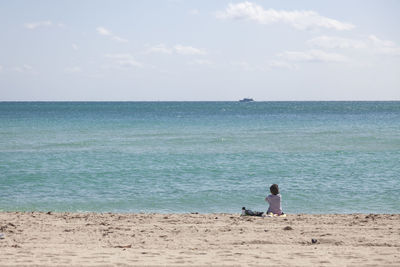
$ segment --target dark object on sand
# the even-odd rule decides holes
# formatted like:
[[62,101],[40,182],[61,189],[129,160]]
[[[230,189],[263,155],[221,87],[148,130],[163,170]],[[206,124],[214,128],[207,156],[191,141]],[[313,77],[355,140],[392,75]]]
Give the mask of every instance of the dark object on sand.
[[287,226],[282,229],[284,230],[292,230],[294,229],[290,226]]
[[242,207],[242,216],[258,216],[260,217],[265,213],[263,212],[248,210],[244,207]]
[[119,246],[115,246],[115,248],[132,248],[132,245],[117,245]]
[[315,238],[311,239],[311,242],[314,244],[318,242],[317,239],[313,239]]

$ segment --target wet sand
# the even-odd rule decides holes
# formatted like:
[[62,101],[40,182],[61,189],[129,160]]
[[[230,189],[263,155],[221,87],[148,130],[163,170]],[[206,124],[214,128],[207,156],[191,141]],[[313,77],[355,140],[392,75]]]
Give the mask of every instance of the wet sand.
[[370,214],[326,215],[289,214],[286,218],[241,217],[237,214],[145,214],[79,213],[0,212],[0,233],[4,233],[4,238],[0,240],[0,266],[25,266],[29,265],[50,266],[133,266],[208,266],[212,265],[225,266],[390,266],[400,266],[400,214]]

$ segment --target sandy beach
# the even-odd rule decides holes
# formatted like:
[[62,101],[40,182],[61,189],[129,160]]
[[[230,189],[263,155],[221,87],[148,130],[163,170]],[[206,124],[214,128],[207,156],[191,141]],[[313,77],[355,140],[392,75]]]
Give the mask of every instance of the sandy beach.
[[237,214],[124,214],[102,213],[2,212],[0,216],[0,233],[5,234],[0,241],[1,266],[24,266],[28,265],[49,266],[122,266],[126,265],[145,266],[207,266],[211,265],[222,266],[353,266],[400,266],[400,214],[386,214],[312,215],[301,214],[289,215],[285,218],[242,217]]

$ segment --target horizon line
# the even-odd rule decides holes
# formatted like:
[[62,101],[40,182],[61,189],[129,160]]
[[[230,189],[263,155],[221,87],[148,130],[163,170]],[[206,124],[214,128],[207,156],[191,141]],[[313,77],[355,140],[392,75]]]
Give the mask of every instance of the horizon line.
[[[0,100],[0,103],[11,102],[239,102],[239,100]],[[399,102],[400,99],[395,99],[391,100],[255,100],[247,103],[262,102]]]

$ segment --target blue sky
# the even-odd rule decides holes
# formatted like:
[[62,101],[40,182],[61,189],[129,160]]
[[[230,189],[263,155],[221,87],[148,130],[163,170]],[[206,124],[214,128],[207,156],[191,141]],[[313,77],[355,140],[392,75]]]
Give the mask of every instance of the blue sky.
[[0,1],[0,101],[35,101],[39,100],[94,101],[170,101],[237,100],[247,96],[260,101],[281,100],[400,100],[400,1],[179,1],[17,1]]

